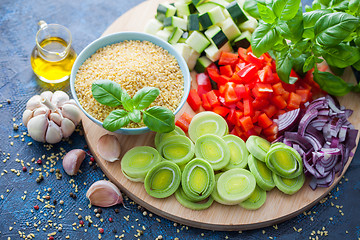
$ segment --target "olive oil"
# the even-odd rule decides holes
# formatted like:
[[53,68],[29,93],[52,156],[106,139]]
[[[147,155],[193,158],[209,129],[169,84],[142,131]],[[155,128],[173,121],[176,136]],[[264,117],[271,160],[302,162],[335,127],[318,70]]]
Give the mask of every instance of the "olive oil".
[[77,55],[73,48],[64,39],[57,37],[51,37],[43,40],[36,46],[34,48],[31,55],[31,63],[34,73],[38,76],[40,80],[50,83],[55,83],[64,81],[68,79],[70,75],[72,67],[77,56]]

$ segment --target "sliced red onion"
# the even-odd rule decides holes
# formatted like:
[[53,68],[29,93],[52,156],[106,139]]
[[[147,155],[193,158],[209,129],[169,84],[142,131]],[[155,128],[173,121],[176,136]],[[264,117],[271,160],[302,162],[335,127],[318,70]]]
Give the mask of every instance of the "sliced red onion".
[[299,109],[293,110],[280,115],[276,121],[277,125],[278,123],[279,133],[283,133],[285,131],[291,131],[298,125],[300,118],[300,107]]
[[306,112],[305,114],[300,121],[298,129],[298,133],[302,136],[304,136],[305,131],[310,122],[317,117],[318,111],[316,109],[312,109],[312,110]]

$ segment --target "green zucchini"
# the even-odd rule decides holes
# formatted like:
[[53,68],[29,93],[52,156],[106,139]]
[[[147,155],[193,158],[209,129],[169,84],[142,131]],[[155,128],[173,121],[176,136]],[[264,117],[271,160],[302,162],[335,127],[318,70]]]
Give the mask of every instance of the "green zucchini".
[[204,30],[205,29],[206,29],[213,25],[213,21],[212,23],[210,16],[208,12],[206,12],[204,13],[199,15],[198,18],[200,23]]
[[258,160],[253,156],[250,154],[248,158],[248,165],[251,172],[254,176],[258,185],[265,191],[269,191],[275,187],[275,184],[272,175],[272,171],[268,168],[264,162]]
[[190,71],[192,71],[194,68],[196,64],[197,60],[200,56],[200,53],[199,53],[193,49],[191,49],[189,57],[187,61],[187,65]]
[[172,131],[168,133],[161,133],[157,132],[154,139],[155,146],[158,150],[159,143],[171,136],[177,135],[181,135],[185,136],[185,132],[180,128],[181,127],[175,126],[175,129]]
[[161,22],[163,22],[165,18],[169,17],[174,16],[176,12],[176,8],[174,6],[167,3],[162,3],[158,5],[157,10],[156,19],[160,21]]
[[218,49],[225,45],[228,41],[228,40],[226,36],[223,32],[220,27],[216,26],[213,26],[204,32],[204,33],[210,41],[211,43],[215,45]]
[[177,16],[181,17],[185,16],[189,16],[190,14],[190,3],[187,3],[178,1],[174,3],[174,5],[177,10],[176,15],[177,13]]
[[195,145],[195,153],[196,157],[204,159],[209,162],[211,166],[215,171],[222,169],[229,164],[230,160],[230,151],[228,146],[226,142],[220,137],[216,135],[212,134],[206,134],[201,136],[196,140]]
[[266,199],[266,191],[262,189],[258,186],[256,186],[254,191],[253,192],[249,197],[249,198],[239,204],[242,207],[249,210],[254,210],[258,209],[265,203]]
[[165,29],[165,28],[163,29],[158,31],[155,35],[160,38],[164,40],[164,41],[168,41],[172,33],[173,32],[169,29]]
[[270,148],[271,144],[266,140],[260,137],[253,135],[249,137],[246,142],[246,146],[249,152],[256,158],[261,161],[265,162],[266,155]]
[[304,173],[302,173],[298,176],[296,178],[290,179],[283,178],[275,173],[273,173],[273,177],[276,187],[281,191],[286,194],[291,195],[295,193],[300,190],[303,185],[305,181],[305,177]]
[[147,146],[139,146],[131,149],[125,153],[121,161],[121,170],[125,176],[132,181],[143,182],[148,171],[162,160],[157,150],[151,147]]
[[223,13],[223,11],[221,7],[218,6],[214,8],[209,11],[208,12],[210,19],[213,25],[221,22],[225,20],[226,19]]
[[224,5],[213,1],[209,1],[205,2],[196,6],[196,8],[200,14],[202,14],[210,11],[211,10],[216,7],[220,7],[224,9],[225,8]]
[[241,47],[244,48],[248,48],[250,46],[251,40],[251,33],[248,31],[244,31],[246,32],[242,32],[240,36],[235,39],[234,38],[233,45],[237,48]]
[[205,111],[199,113],[195,115],[189,125],[188,133],[190,138],[195,143],[197,139],[203,135],[208,134],[214,134],[221,137],[227,134],[228,132],[228,126],[224,118],[217,114],[213,112],[209,111]]
[[234,135],[227,135],[223,137],[224,142],[225,141],[229,148],[230,152],[230,160],[228,165],[226,165],[224,169],[227,170],[235,168],[245,168],[247,164],[248,160],[248,156],[249,154],[244,141],[240,138]]
[[235,1],[233,1],[233,2],[226,6],[226,9],[229,13],[231,17],[235,22],[239,23],[239,24],[244,22],[248,20],[248,18],[245,14],[243,10],[241,8],[239,4]]
[[150,195],[156,198],[164,198],[168,197],[174,193],[179,187],[181,180],[181,173],[180,169],[178,165],[172,162],[168,161],[162,161],[149,170],[145,178],[144,185],[146,192]]
[[219,60],[221,52],[232,52],[232,48],[230,44],[230,42],[226,42],[225,45],[223,45],[219,50],[216,45],[212,44],[204,50],[204,51],[209,59],[214,62],[218,60]]
[[153,34],[154,35],[163,28],[163,24],[159,21],[156,19],[152,19],[150,20],[149,20],[146,24],[144,29],[145,33]]
[[220,197],[226,201],[232,204],[238,204],[250,197],[254,190],[256,185],[256,181],[255,178],[251,172],[245,169],[235,168],[225,172],[219,177],[217,185],[217,189]]
[[184,19],[179,17],[173,16],[169,17],[166,17],[163,22],[164,23],[164,27],[172,27],[176,28],[177,27],[185,31],[187,30],[187,21]]
[[190,14],[188,17],[188,27],[187,25],[188,31],[199,31],[200,29],[200,25],[198,17],[198,14]]
[[201,56],[203,57],[198,58],[196,63],[194,67],[194,69],[197,73],[201,73],[205,72],[205,69],[213,62],[205,56]]
[[170,136],[165,139],[159,143],[159,145],[158,149],[161,156],[166,160],[172,161],[173,162],[179,165],[182,165],[188,163],[194,156],[195,152],[195,148],[194,144],[187,136],[179,135],[173,135],[175,136]]
[[178,42],[184,32],[185,31],[183,31],[178,27],[177,26],[169,37],[168,41],[170,44],[174,44]]
[[182,188],[180,186],[179,189],[175,192],[175,196],[178,202],[185,207],[194,210],[203,210],[209,208],[212,204],[214,200],[211,196],[206,199],[202,201],[196,202],[190,200],[185,194]]
[[220,23],[219,25],[222,31],[225,35],[229,41],[232,41],[241,35],[241,33],[237,26],[231,18],[227,18],[227,19]]
[[243,32],[246,31],[250,31],[248,32],[253,33],[257,27],[258,25],[258,21],[254,18],[250,16],[246,16],[248,17],[248,21],[243,22],[238,25],[239,29]]
[[201,32],[197,31],[193,31],[185,42],[187,44],[192,48],[199,53],[202,53],[207,46],[210,45],[210,42]]
[[198,202],[205,199],[210,196],[214,188],[215,184],[215,179],[214,172],[210,164],[206,161],[202,159],[196,158],[187,163],[184,169],[182,174],[181,185],[184,192],[187,197],[192,201]]

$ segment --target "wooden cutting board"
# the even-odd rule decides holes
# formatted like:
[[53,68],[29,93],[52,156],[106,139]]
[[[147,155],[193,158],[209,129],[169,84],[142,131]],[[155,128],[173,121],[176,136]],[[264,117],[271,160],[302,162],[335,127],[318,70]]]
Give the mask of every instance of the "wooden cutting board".
[[[314,191],[308,186],[309,178],[301,190],[292,196],[286,195],[275,189],[267,193],[267,199],[264,205],[259,209],[254,211],[246,210],[238,206],[225,206],[215,202],[208,210],[196,211],[188,209],[179,204],[174,196],[164,199],[157,199],[152,197],[147,194],[142,183],[134,183],[125,178],[120,169],[120,161],[110,163],[103,160],[97,153],[97,142],[100,137],[105,134],[113,134],[103,129],[95,124],[84,115],[82,119],[87,143],[97,162],[108,178],[114,183],[133,200],[150,211],[161,216],[182,224],[205,229],[216,230],[247,230],[269,226],[294,217],[313,206],[328,194],[331,190],[340,180],[341,176],[336,178],[334,184],[328,188],[319,188]],[[151,0],[143,3],[135,7],[120,17],[104,32],[103,36],[113,33],[123,31],[142,31],[147,21],[155,16],[157,5],[165,0]],[[134,146],[139,146],[143,145],[154,146],[154,132],[142,135],[134,136],[116,135],[120,142],[122,147],[122,155]],[[355,110],[350,120],[359,130],[360,126],[360,95],[351,93],[339,99],[342,105]],[[177,118],[185,111],[189,113],[194,113],[186,103],[182,110],[177,114]],[[349,69],[345,74],[345,78],[354,81],[352,73]],[[352,159],[351,158],[345,167],[343,174],[347,169]],[[195,73],[192,73],[192,78],[194,79]]]

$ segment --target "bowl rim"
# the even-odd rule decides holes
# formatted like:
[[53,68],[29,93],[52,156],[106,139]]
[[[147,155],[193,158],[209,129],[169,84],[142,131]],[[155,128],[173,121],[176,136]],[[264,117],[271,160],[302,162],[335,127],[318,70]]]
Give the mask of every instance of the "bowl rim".
[[[99,38],[93,41],[84,48],[76,58],[71,70],[70,79],[70,88],[73,98],[78,106],[87,117],[98,125],[102,127],[103,122],[102,122],[91,115],[83,108],[78,99],[75,89],[75,83],[76,75],[78,70],[86,60],[92,56],[97,50],[106,46],[122,42],[127,40],[131,40],[148,41],[160,47],[169,52],[177,61],[183,76],[184,83],[183,88],[184,93],[177,108],[175,109],[174,114],[175,115],[179,112],[184,105],[188,96],[190,91],[191,81],[190,71],[189,70],[186,62],[184,59],[171,44],[156,36],[142,32],[132,31],[123,31],[121,32],[113,33]],[[116,133],[122,133],[127,132],[131,134],[141,133],[151,131],[147,126],[143,127],[135,128],[121,128],[113,132]],[[98,44],[102,45],[94,50],[94,45]],[[120,38],[120,40],[115,40],[116,38]],[[105,45],[100,43],[105,42]],[[85,58],[82,60],[80,59]]]

